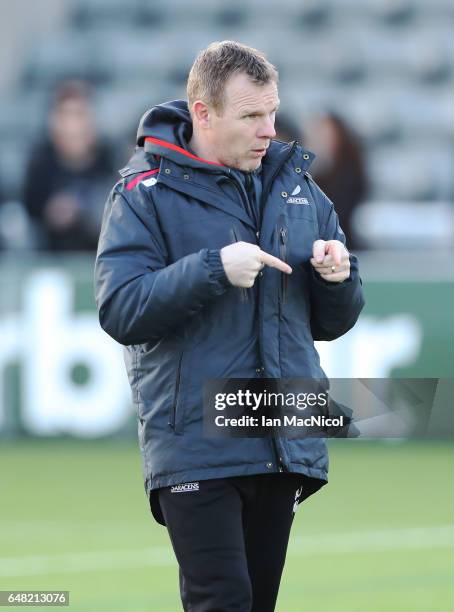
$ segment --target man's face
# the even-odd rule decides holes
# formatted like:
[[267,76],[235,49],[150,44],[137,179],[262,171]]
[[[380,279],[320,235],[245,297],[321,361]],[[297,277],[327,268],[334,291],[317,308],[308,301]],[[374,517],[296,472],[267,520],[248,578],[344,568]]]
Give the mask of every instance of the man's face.
[[69,158],[83,158],[90,154],[95,140],[95,125],[93,112],[89,101],[80,97],[74,97],[59,102],[57,106],[52,111],[50,117],[50,128],[53,142],[62,155]]
[[276,83],[272,82],[262,85],[256,84],[244,73],[232,75],[226,84],[223,109],[219,115],[211,109],[210,118],[210,137],[212,148],[219,162],[227,166],[250,172],[259,167],[272,138],[276,135],[274,128],[275,114],[279,104],[278,90]]

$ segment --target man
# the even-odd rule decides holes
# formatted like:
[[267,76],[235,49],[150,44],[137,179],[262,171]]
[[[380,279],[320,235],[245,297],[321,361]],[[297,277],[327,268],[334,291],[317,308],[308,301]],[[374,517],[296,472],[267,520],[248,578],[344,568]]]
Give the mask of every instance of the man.
[[179,100],[154,107],[143,116],[138,130],[137,149],[110,196],[105,212],[96,265],[96,287],[101,326],[126,348],[126,363],[137,409],[145,486],[154,516],[167,527],[180,568],[180,590],[184,608],[193,612],[266,612],[274,610],[295,506],[326,483],[328,464],[325,442],[320,438],[208,437],[203,432],[203,384],[210,379],[239,379],[324,378],[313,340],[333,340],[352,328],[364,304],[355,256],[349,255],[332,205],[306,172],[313,156],[295,143],[273,142],[275,114],[279,104],[276,70],[259,51],[230,41],[212,44],[197,57],[188,77],[188,103]]
[[91,91],[86,82],[77,80],[69,80],[60,84],[55,92],[49,114],[48,132],[45,137],[33,147],[26,170],[23,191],[23,201],[36,230],[37,245],[41,248],[52,251],[96,251],[102,216],[102,198],[115,175],[115,165],[111,148],[98,137]]

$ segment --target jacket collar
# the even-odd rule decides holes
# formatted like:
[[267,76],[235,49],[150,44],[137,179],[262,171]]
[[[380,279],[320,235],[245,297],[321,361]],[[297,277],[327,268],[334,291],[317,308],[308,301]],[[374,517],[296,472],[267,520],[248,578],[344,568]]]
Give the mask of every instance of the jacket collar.
[[[249,226],[254,227],[251,220],[238,200],[225,193],[220,198],[217,181],[228,180],[230,173],[230,169],[224,166],[210,165],[200,158],[192,161],[192,154],[186,151],[174,151],[178,156],[178,161],[173,160],[173,155],[159,157],[146,152],[143,147],[138,147],[126,166],[120,170],[122,178],[159,168],[159,172],[155,175],[157,182],[168,186],[173,190],[197,199],[226,213],[239,219]],[[276,176],[284,165],[290,164],[295,171],[303,173],[308,167],[315,156],[311,153],[305,152],[295,143],[286,144],[278,141],[272,141],[269,150],[270,154],[265,157],[262,163],[262,172],[263,196],[262,209],[263,215],[268,193]],[[186,162],[183,166],[182,159]]]

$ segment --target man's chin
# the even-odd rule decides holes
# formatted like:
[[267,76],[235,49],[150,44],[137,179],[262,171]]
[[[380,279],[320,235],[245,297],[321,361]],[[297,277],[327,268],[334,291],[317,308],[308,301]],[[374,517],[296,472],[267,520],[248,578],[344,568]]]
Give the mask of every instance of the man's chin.
[[261,165],[262,161],[261,157],[257,158],[253,158],[238,160],[240,159],[231,160],[230,163],[224,160],[224,165],[235,169],[244,172],[251,172],[258,169]]
[[262,159],[256,159],[258,160],[253,159],[255,160],[249,160],[245,162],[238,167],[238,169],[244,172],[252,172],[260,167]]

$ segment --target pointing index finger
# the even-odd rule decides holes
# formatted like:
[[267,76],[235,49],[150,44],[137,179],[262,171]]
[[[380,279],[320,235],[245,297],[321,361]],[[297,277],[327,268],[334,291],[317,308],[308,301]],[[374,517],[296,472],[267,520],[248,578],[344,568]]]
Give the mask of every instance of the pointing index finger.
[[292,272],[292,269],[289,265],[278,258],[264,251],[260,251],[260,261],[266,265],[270,267],[276,268],[282,272],[289,274]]

